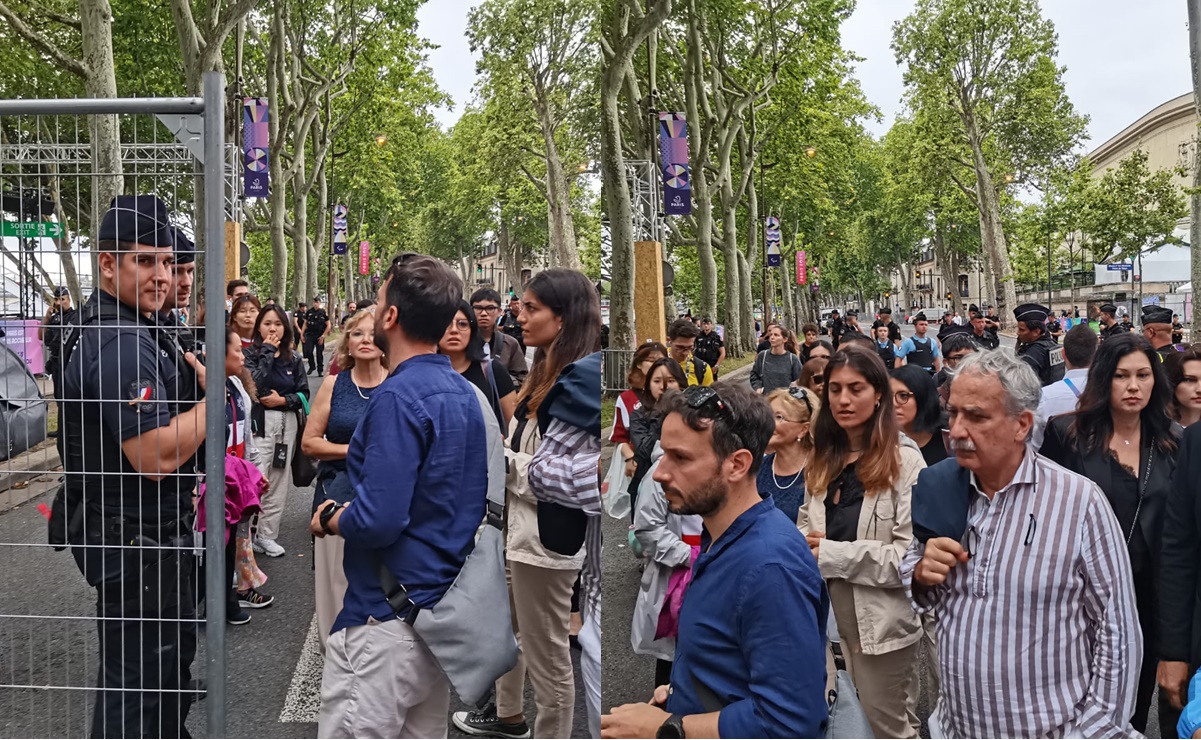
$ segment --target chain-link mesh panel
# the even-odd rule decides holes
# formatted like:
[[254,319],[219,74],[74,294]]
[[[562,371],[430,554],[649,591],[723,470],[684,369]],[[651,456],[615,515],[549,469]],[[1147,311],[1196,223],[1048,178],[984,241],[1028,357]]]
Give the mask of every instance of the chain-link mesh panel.
[[[99,101],[0,101],[0,327],[6,333],[0,341],[0,737],[177,737],[223,729],[223,706],[208,707],[209,724],[196,702],[209,699],[223,705],[223,686],[212,686],[212,676],[224,677],[223,628],[231,581],[225,566],[224,465],[225,420],[222,315],[205,330],[205,305],[198,298],[206,252],[218,313],[223,305],[223,213],[232,209],[222,126],[205,125],[221,115],[221,76],[206,81],[206,99]],[[197,503],[206,466],[215,481],[206,553]],[[155,114],[173,113],[182,141]],[[216,439],[216,451],[204,449],[205,436]]]

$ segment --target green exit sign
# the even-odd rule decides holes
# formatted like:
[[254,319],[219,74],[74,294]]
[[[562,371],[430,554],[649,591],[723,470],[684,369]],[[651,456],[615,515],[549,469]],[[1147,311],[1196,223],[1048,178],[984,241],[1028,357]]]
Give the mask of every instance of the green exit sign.
[[43,237],[52,238],[62,238],[62,225],[57,222],[26,222],[0,221],[0,236],[6,237],[35,238]]

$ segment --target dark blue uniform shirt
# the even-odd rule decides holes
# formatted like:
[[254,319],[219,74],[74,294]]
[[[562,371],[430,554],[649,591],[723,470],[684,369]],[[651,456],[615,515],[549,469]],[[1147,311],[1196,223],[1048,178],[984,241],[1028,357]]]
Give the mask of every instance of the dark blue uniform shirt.
[[371,616],[380,622],[394,617],[386,601],[376,569],[381,556],[415,604],[426,609],[437,603],[453,583],[474,543],[474,534],[484,518],[487,492],[487,448],[481,406],[470,383],[452,368],[447,356],[430,354],[407,359],[372,394],[367,410],[351,439],[347,457],[347,469],[354,498],[339,520],[339,529],[345,541],[344,568],[348,583],[343,608],[331,631],[366,624]]
[[148,527],[172,521],[191,509],[190,495],[196,484],[191,460],[159,482],[139,475],[125,456],[121,443],[169,424],[178,411],[181,386],[175,361],[156,340],[157,325],[98,288],[80,311],[82,319],[98,313],[101,320],[82,326],[77,344],[64,371],[65,452],[64,469],[67,486],[82,493],[87,510],[137,521]]
[[826,624],[830,602],[816,563],[800,531],[768,498],[742,514],[715,543],[703,532],[701,551],[682,605],[667,711],[684,716],[716,711],[712,697],[720,704],[719,735],[723,738],[824,738],[828,712],[826,700]]

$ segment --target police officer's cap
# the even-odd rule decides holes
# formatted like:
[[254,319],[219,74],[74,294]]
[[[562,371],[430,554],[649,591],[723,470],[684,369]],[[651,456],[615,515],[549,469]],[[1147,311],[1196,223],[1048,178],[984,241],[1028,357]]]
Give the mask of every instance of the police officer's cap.
[[839,312],[839,310],[835,308],[830,311],[831,315],[838,314]]
[[1116,316],[1117,312],[1117,307],[1111,303],[1102,304],[1099,308],[1099,312],[1103,313]]
[[155,196],[144,194],[129,196],[116,196],[104,216],[97,235],[97,241],[112,241],[137,244],[160,248],[174,246],[174,228],[169,222],[167,206]]
[[957,325],[953,324],[948,326],[942,331],[940,333],[940,337],[944,338],[958,334],[973,334],[973,331],[969,325]]
[[1142,314],[1141,321],[1143,325],[1156,324],[1171,324],[1172,320],[1172,313],[1170,309],[1164,307],[1151,305],[1146,305],[1142,307]]
[[853,317],[857,318],[858,316],[858,311],[853,309],[847,311],[846,316],[849,318]]
[[891,308],[887,306],[880,308],[878,312],[881,315],[886,315],[891,316],[892,312]]
[[925,312],[920,312],[912,319],[915,323],[919,321],[929,321],[924,313]]
[[1015,320],[1026,322],[1045,322],[1051,311],[1049,308],[1033,303],[1023,304],[1014,309]]
[[53,298],[59,298],[71,295],[70,294],[68,288],[65,286],[57,286],[53,292]]
[[313,297],[311,303],[315,304],[323,302],[320,296],[317,296]]
[[176,264],[183,264],[194,263],[196,259],[196,251],[194,242],[186,235],[180,227],[173,227],[173,242],[175,249],[175,260]]

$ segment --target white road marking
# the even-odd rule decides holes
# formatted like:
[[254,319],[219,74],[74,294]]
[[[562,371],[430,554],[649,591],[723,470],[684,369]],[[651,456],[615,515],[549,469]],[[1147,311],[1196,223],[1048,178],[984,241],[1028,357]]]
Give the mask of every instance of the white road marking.
[[316,723],[320,704],[320,692],[324,661],[320,646],[316,616],[314,615],[296,665],[291,683],[278,721],[282,723],[289,722],[301,722]]

